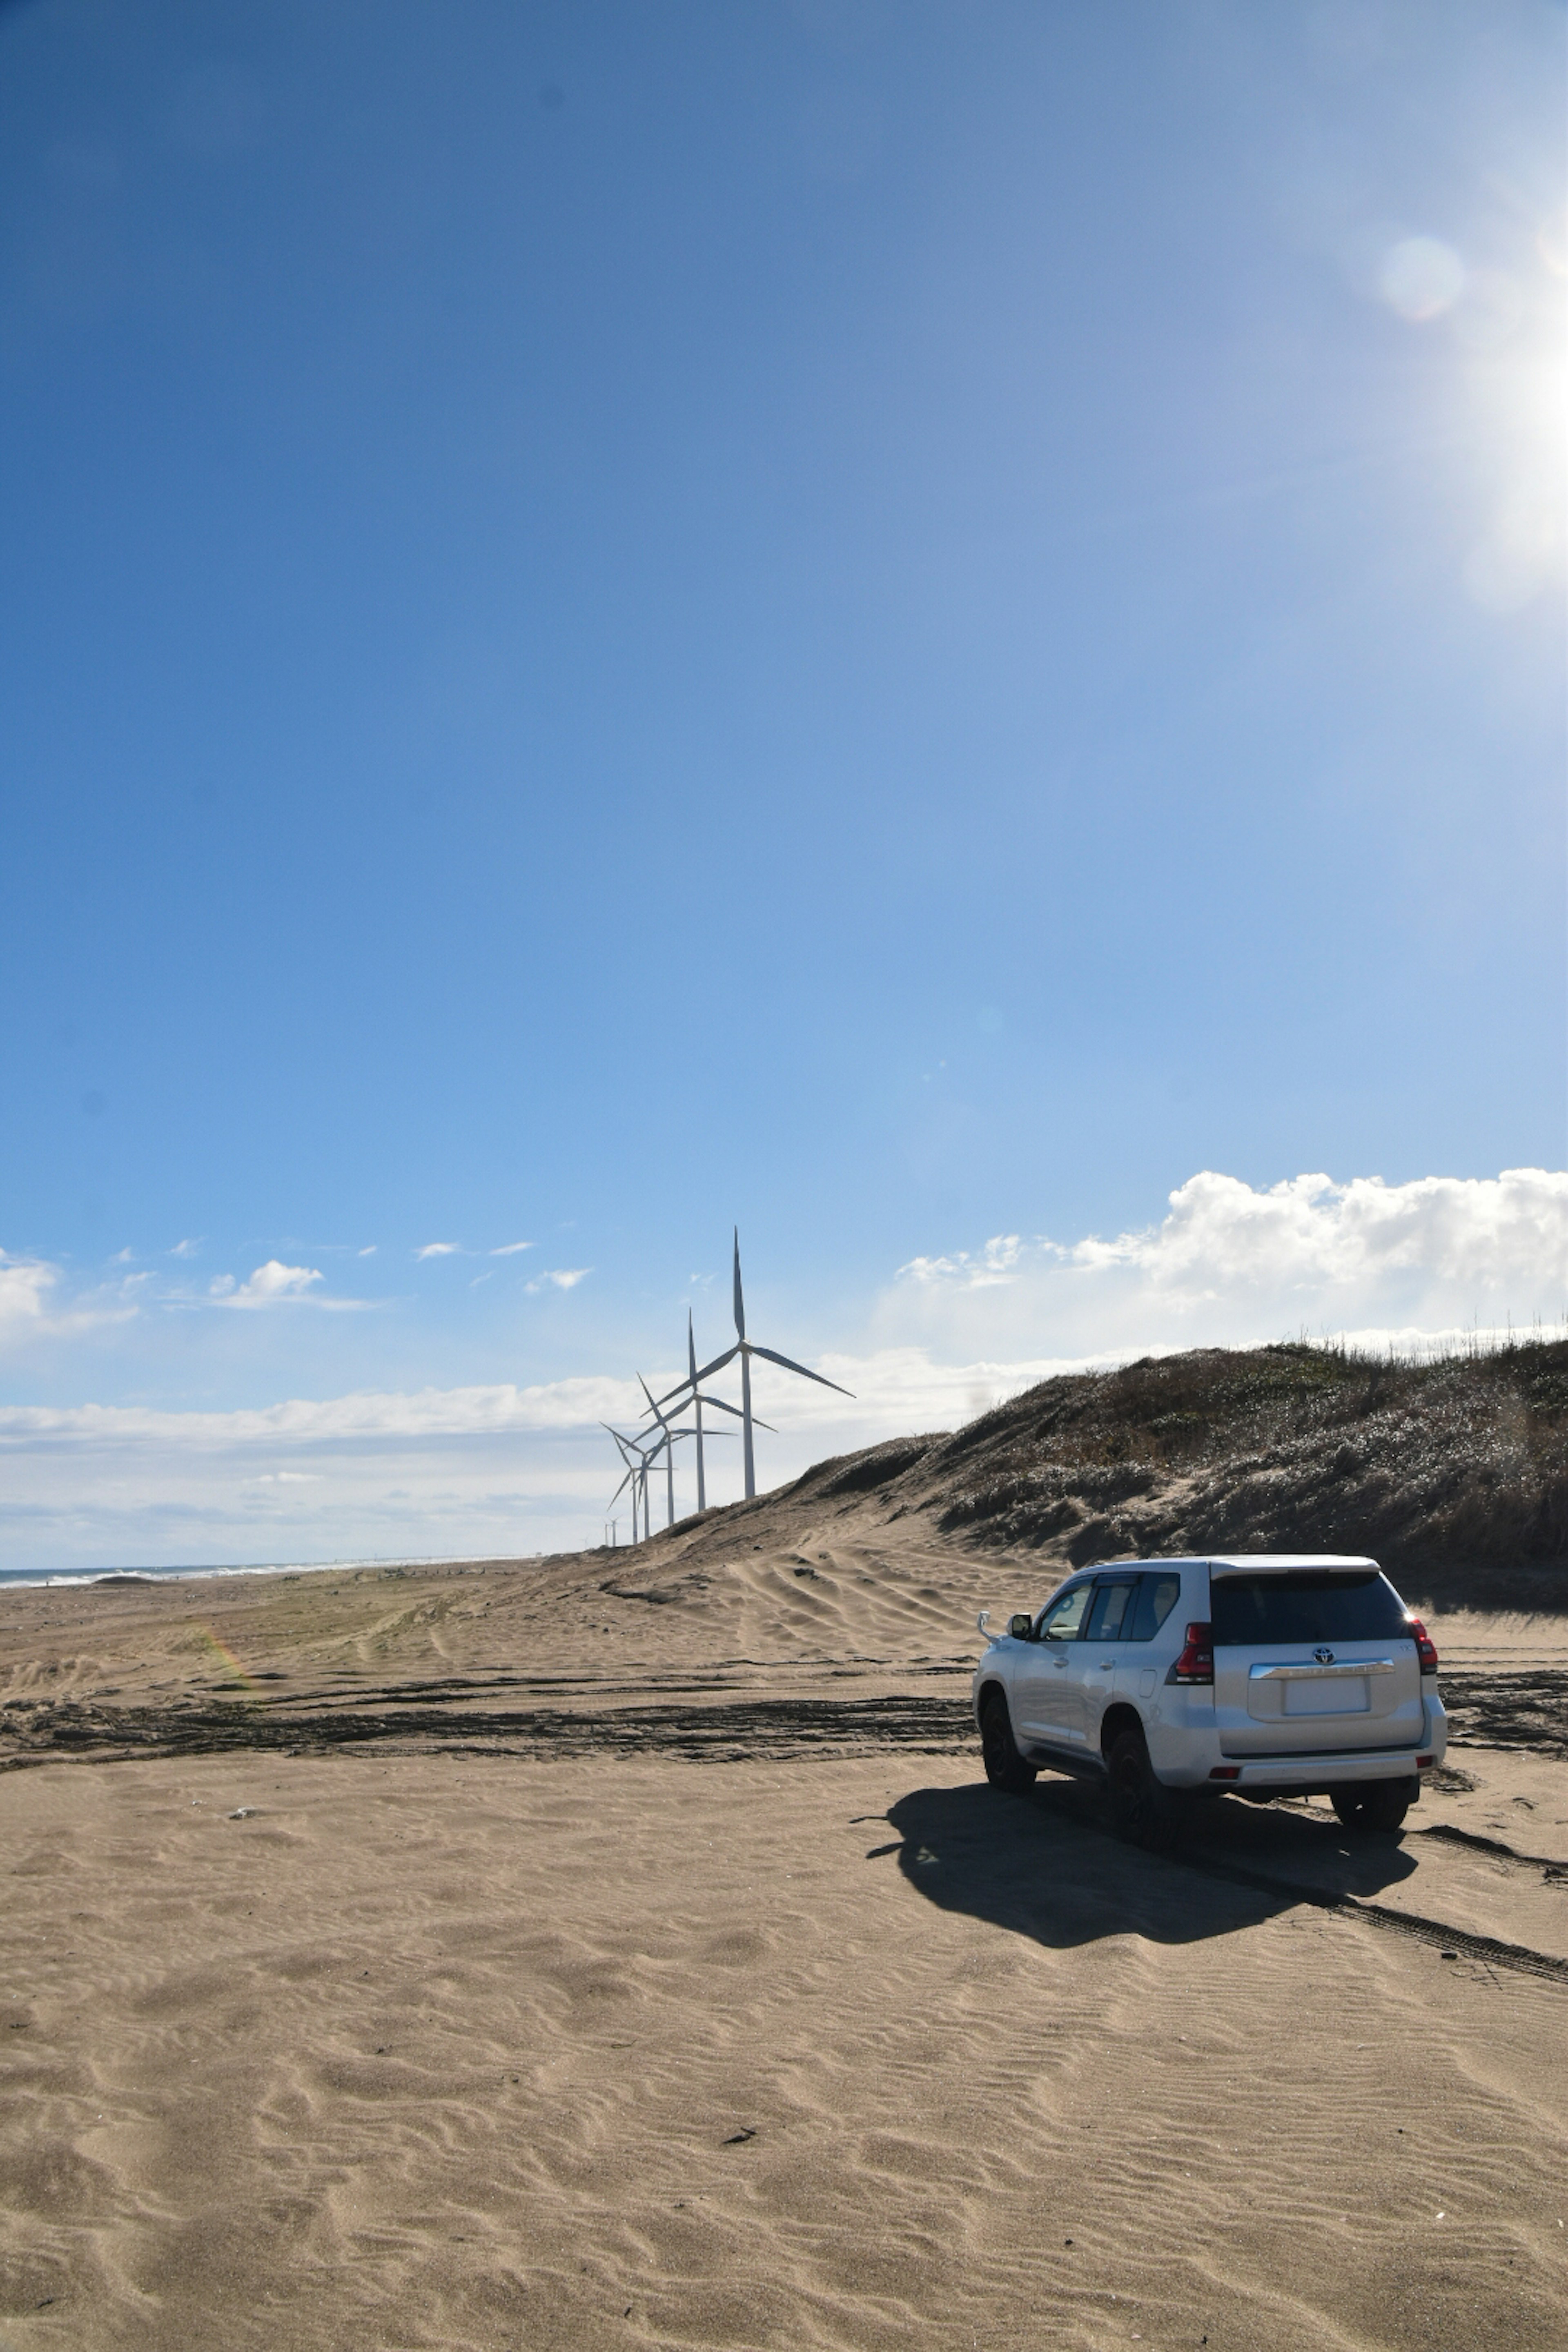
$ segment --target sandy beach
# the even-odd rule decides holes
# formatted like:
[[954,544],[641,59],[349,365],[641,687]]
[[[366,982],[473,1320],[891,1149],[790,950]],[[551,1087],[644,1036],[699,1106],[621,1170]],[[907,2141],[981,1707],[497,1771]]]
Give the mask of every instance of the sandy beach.
[[1179,1859],[1150,1859],[1112,1841],[1090,1793],[1047,1778],[1024,1800],[987,1790],[963,1717],[975,1607],[1025,1605],[1048,1570],[803,1532],[737,1551],[733,1524],[617,1557],[11,1593],[0,1655],[3,1923],[0,2345],[154,2347],[1561,2347],[1568,2337],[1568,1766],[1563,1736],[1568,1631],[1560,1622],[1453,1617],[1436,1628],[1466,1739],[1400,1840],[1349,1841],[1323,1807],[1221,1805]]
[[5,854],[0,872],[0,2352],[1568,2352],[1568,0],[0,0],[0,614]]

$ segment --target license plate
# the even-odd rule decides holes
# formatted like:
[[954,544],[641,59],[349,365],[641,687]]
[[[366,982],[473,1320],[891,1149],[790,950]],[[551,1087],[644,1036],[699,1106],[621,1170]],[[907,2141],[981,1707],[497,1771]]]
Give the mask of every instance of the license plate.
[[1336,1716],[1369,1711],[1368,1681],[1360,1676],[1293,1680],[1284,1684],[1284,1712],[1288,1717],[1314,1716]]

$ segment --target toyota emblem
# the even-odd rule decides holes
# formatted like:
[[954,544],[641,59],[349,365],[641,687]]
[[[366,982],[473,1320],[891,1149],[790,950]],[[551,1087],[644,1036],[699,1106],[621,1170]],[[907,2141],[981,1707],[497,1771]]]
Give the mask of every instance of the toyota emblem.
[[1318,1647],[1313,1654],[1314,1660],[1321,1664],[1327,1665],[1334,1663],[1334,1654],[1331,1647]]

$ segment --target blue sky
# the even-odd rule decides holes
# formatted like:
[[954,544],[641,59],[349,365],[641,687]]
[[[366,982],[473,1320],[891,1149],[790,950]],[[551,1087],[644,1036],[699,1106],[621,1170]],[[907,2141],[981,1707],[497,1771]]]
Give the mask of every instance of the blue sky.
[[[1561,6],[883,5],[112,5],[29,0],[0,10],[0,668],[6,712],[1,1239],[17,1311],[0,1318],[0,1407],[262,1413],[286,1400],[605,1381],[677,1353],[688,1298],[720,1345],[730,1224],[741,1223],[758,1311],[792,1354],[923,1347],[933,1362],[1037,1363],[1163,1339],[1562,1312],[1555,1204],[1539,1249],[1439,1260],[1415,1303],[1289,1262],[1242,1313],[1222,1270],[1176,1331],[1134,1304],[1098,1319],[1026,1279],[1031,1247],[1163,1231],[1169,1197],[1210,1170],[1259,1198],[1310,1171],[1400,1188],[1564,1167],[1563,361],[1564,20]],[[247,1520],[186,1488],[171,1436],[163,1496],[69,1532],[47,1461],[0,1552],[245,1549]],[[367,1486],[330,1521],[305,1486],[271,1533],[301,1557],[371,1540]],[[567,1486],[517,1457],[499,1507],[565,1540]],[[410,1549],[488,1543],[460,1499]]]

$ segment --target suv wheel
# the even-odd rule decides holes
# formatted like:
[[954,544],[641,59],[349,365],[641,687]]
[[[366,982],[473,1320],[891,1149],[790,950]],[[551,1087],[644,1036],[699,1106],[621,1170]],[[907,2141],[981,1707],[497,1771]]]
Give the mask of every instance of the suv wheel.
[[1016,1793],[1026,1792],[1035,1782],[1038,1769],[1020,1754],[1013,1735],[1006,1702],[998,1691],[993,1690],[983,1704],[980,1725],[983,1759],[987,1780],[993,1787]]
[[1393,1832],[1400,1829],[1419,1789],[1417,1781],[1402,1780],[1354,1784],[1331,1792],[1331,1801],[1341,1822],[1349,1830]]
[[1162,1784],[1153,1771],[1142,1736],[1129,1730],[1115,1741],[1107,1759],[1112,1826],[1119,1836],[1149,1851],[1162,1851],[1173,1843],[1183,1824],[1184,1810],[1180,1798]]

